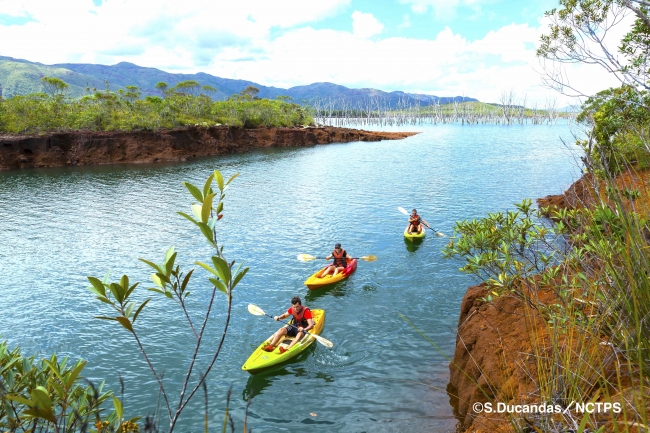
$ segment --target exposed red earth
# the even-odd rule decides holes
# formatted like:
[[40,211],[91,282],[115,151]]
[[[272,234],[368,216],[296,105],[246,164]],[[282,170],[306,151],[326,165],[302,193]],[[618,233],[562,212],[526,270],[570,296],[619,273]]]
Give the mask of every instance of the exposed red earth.
[[41,167],[78,166],[124,163],[146,163],[184,161],[202,157],[246,152],[255,148],[308,146],[359,141],[399,140],[418,133],[412,132],[380,132],[332,127],[277,127],[249,129],[221,126],[211,127],[188,127],[162,131],[104,132],[81,131],[54,133],[36,136],[0,135],[0,170]]

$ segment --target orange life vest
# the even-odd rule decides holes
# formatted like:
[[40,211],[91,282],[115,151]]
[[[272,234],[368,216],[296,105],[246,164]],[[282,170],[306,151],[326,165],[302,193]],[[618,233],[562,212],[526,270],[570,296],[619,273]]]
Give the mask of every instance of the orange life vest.
[[339,254],[337,254],[336,249],[332,252],[332,257],[333,255],[334,259],[333,265],[337,267],[344,267],[344,269],[347,265],[346,254],[345,250],[341,249]]
[[305,314],[306,311],[310,310],[306,307],[304,307],[300,315],[296,315],[294,310],[292,307],[291,312],[291,313],[293,317],[291,323],[291,324],[305,328],[305,327],[309,326],[308,320],[304,318]]

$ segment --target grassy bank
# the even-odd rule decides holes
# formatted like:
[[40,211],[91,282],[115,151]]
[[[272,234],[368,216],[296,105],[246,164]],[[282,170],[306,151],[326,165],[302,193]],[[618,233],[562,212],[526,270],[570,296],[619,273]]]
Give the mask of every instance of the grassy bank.
[[60,80],[46,77],[43,80],[44,92],[25,96],[16,96],[6,99],[0,98],[0,133],[13,134],[36,134],[59,131],[87,130],[92,131],[125,131],[171,129],[182,126],[197,125],[206,126],[223,125],[243,127],[280,126],[296,126],[314,123],[308,108],[281,100],[257,99],[254,88],[223,101],[213,101],[210,96],[214,89],[194,82],[183,82],[169,89],[165,83],[159,83],[160,97],[147,96],[143,100],[137,87],[131,86],[119,91],[88,89],[88,95],[78,99],[66,98],[67,84]]
[[[580,432],[648,431],[649,421],[646,408],[650,405],[650,283],[648,276],[650,265],[650,172],[647,168],[648,152],[644,139],[648,116],[637,105],[622,103],[619,90],[597,95],[589,100],[579,118],[591,131],[588,139],[577,143],[584,149],[587,174],[580,182],[581,189],[573,188],[567,206],[535,209],[529,199],[515,206],[515,210],[491,214],[484,218],[456,223],[454,237],[445,249],[446,256],[463,260],[462,271],[475,275],[484,282],[483,297],[474,304],[485,313],[490,307],[502,312],[506,304],[516,305],[516,316],[507,315],[498,330],[499,335],[517,330],[522,347],[496,342],[499,355],[490,361],[503,373],[501,384],[484,374],[478,384],[484,402],[559,405],[561,413],[503,414],[502,419],[513,431]],[[615,405],[609,411],[577,412],[575,403],[605,403]],[[472,431],[497,431],[487,418],[477,416]],[[520,377],[514,383],[503,378]]]

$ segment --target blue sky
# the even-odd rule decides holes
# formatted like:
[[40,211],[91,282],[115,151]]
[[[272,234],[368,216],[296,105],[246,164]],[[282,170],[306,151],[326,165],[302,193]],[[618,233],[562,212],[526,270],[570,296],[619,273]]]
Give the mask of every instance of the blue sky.
[[[0,54],[49,64],[70,62],[113,64],[124,61],[174,72],[204,72],[223,77],[251,80],[266,85],[285,87],[327,81],[352,87],[372,87],[388,91],[400,90],[445,96],[464,95],[495,103],[503,92],[513,90],[522,98],[542,104],[557,97],[565,104],[569,101],[541,85],[540,65],[534,54],[540,36],[548,27],[543,13],[557,6],[557,0],[308,0],[154,0],[68,0],[56,2],[49,0],[0,0]],[[577,66],[571,71],[585,86],[585,92],[590,93],[615,84],[599,71]]]

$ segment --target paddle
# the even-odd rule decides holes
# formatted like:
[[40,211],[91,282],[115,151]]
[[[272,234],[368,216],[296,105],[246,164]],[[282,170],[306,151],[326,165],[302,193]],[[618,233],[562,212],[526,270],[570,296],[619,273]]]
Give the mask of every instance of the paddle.
[[[300,254],[296,257],[299,261],[306,262],[319,259],[328,259],[324,257],[315,257],[308,254]],[[374,255],[367,255],[369,256],[364,256],[356,258],[349,258],[351,259],[355,259],[362,260],[368,262],[372,262],[377,261],[378,257]]]
[[[257,306],[253,304],[249,304],[248,309],[249,313],[254,314],[252,315],[260,316],[264,315],[273,318],[273,316],[265,313],[262,309]],[[329,348],[333,348],[333,343],[330,341],[318,335],[303,331],[308,335],[312,336],[320,343]],[[297,326],[283,321],[279,321],[297,329]]]
[[[442,233],[437,231],[438,230],[433,229],[427,224],[426,224],[428,228],[429,228],[435,231],[437,236],[442,237],[446,236]],[[398,207],[399,212],[408,216],[409,215],[411,215],[402,207]]]

